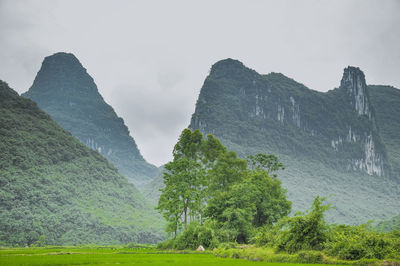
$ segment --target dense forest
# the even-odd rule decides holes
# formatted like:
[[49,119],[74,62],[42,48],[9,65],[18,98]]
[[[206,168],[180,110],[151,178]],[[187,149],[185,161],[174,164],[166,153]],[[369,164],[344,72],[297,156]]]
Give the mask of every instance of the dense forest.
[[37,242],[54,245],[89,244],[110,244],[136,242],[143,243],[155,243],[163,239],[162,223],[151,205],[127,179],[118,173],[117,169],[98,152],[90,149],[57,124],[32,101],[21,97],[4,82],[0,81],[0,245],[31,245]]

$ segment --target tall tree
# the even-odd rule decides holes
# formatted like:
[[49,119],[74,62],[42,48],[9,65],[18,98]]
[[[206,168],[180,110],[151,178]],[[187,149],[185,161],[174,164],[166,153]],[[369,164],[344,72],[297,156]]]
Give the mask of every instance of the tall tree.
[[[176,236],[176,231],[180,229],[181,225],[180,219],[183,215],[183,225],[185,230],[188,223],[188,216],[192,219],[201,220],[205,193],[205,189],[207,185],[204,166],[201,162],[203,158],[202,151],[202,146],[204,142],[202,134],[199,130],[192,131],[186,128],[182,133],[177,143],[174,148],[173,152],[174,160],[165,165],[164,180],[165,187],[161,190],[161,194],[157,209],[161,212],[168,222],[168,227],[171,227],[170,232],[174,232]],[[163,201],[170,201],[168,204]]]
[[[196,221],[202,223],[203,219],[210,221],[223,236],[225,240],[230,241],[247,242],[252,228],[274,223],[280,218],[288,214],[291,206],[289,202],[279,180],[270,177],[270,173],[283,169],[283,166],[274,155],[257,154],[248,158],[248,162],[237,157],[235,152],[227,150],[212,134],[204,138],[200,131],[185,129],[182,133],[173,151],[174,159],[165,166],[164,181],[165,185],[159,201],[158,208],[168,222],[168,230],[176,236],[178,230],[182,228],[186,229],[189,222]],[[252,169],[247,169],[248,163]]]

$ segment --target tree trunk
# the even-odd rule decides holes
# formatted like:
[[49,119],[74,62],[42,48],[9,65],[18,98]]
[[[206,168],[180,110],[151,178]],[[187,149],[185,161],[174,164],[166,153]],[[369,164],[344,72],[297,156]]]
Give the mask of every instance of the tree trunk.
[[187,206],[185,203],[184,210],[184,230],[186,230],[187,226]]

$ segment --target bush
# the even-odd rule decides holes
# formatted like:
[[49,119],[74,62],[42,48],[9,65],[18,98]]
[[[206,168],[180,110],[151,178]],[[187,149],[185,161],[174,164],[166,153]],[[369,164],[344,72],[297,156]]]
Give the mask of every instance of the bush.
[[272,226],[268,225],[263,227],[260,227],[253,238],[251,240],[256,246],[261,247],[265,246],[269,246],[273,247],[275,242],[277,242],[276,238],[279,233],[280,229],[278,223],[276,226]]
[[197,223],[191,223],[183,233],[179,235],[176,241],[176,249],[197,249],[198,246],[201,245],[205,248],[215,248],[218,244],[214,236],[213,230],[205,226],[201,225]]
[[300,251],[298,254],[298,262],[305,263],[311,263],[315,264],[316,263],[322,263],[324,262],[324,258],[323,254],[319,251]]
[[200,244],[206,249],[210,249],[218,247],[219,243],[214,234],[214,232],[211,228],[192,222],[194,223],[189,224],[186,230],[181,233],[176,239],[171,239],[158,244],[157,248],[162,249],[181,249],[179,250],[188,249],[197,249]]
[[389,233],[379,233],[368,229],[367,225],[355,226],[349,226],[341,225],[332,228],[332,230],[330,238],[325,245],[326,254],[336,256],[341,259],[352,260],[358,260],[363,258],[368,259],[382,259],[390,257],[395,258],[400,252],[400,242],[398,237]]
[[221,243],[218,247],[219,249],[223,249],[225,250],[229,249],[236,248],[237,244],[238,243],[232,242],[223,242],[225,243]]
[[317,197],[314,201],[311,212],[302,216],[296,215],[290,218],[288,217],[282,219],[275,225],[271,227],[264,227],[258,232],[254,238],[255,243],[259,246],[263,246],[267,245],[275,248],[279,251],[285,251],[289,253],[294,253],[301,250],[320,250],[323,248],[323,244],[327,238],[328,227],[324,221],[323,214],[329,207],[322,204],[324,200]]
[[158,243],[157,248],[158,249],[175,249],[176,241],[176,239],[169,239],[163,242]]
[[32,246],[39,247],[44,247],[46,243],[46,237],[43,235],[41,235],[38,239]]

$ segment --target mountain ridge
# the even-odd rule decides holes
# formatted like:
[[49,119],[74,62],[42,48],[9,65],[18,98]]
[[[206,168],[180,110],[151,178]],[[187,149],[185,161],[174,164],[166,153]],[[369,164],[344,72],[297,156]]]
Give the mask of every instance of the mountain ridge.
[[70,53],[59,52],[45,58],[39,71],[30,89],[21,95],[33,100],[56,121],[86,145],[91,148],[100,152],[116,166],[123,175],[140,188],[158,174],[158,168],[146,162],[139,150],[135,141],[132,137],[122,118],[118,117],[113,108],[104,101],[93,79],[75,56]]
[[[294,209],[303,210],[312,199],[312,195],[338,195],[332,197],[331,203],[336,203],[336,209],[330,211],[330,219],[335,222],[358,223],[374,219],[383,219],[395,214],[400,205],[393,200],[399,198],[399,172],[393,172],[385,144],[379,133],[379,121],[375,121],[375,109],[372,105],[364,74],[358,67],[346,67],[339,87],[325,92],[311,90],[302,84],[281,74],[273,73],[262,75],[246,67],[239,60],[225,59],[214,64],[204,82],[189,126],[191,130],[198,129],[205,134],[211,133],[220,139],[225,146],[236,151],[241,157],[259,152],[277,154],[287,167],[281,174],[283,185],[287,187],[290,198],[294,203]],[[382,198],[374,203],[370,197],[371,193],[377,197],[386,197],[388,201],[387,214],[379,208],[376,202],[382,203]],[[350,188],[354,189],[355,199],[352,206],[346,206],[346,201],[351,202]],[[367,203],[372,206],[376,216],[369,214]],[[385,196],[387,186],[391,187]],[[338,194],[345,195],[341,199]]]

